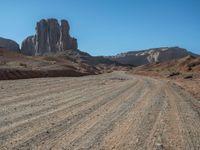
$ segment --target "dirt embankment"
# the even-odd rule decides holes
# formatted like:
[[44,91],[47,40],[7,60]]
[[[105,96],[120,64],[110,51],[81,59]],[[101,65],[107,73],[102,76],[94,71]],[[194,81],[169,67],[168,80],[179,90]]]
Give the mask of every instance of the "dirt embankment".
[[160,149],[175,150],[179,149],[184,150],[200,148],[200,103],[189,94],[177,86],[168,82],[145,77],[128,75],[121,72],[83,77],[75,78],[50,78],[0,81],[0,149],[70,149],[103,149],[107,150],[112,149]]
[[198,99],[200,100],[200,57],[187,56],[187,57],[180,59],[166,62],[150,64],[135,68],[135,69],[129,71],[130,74],[135,74],[139,75],[152,77],[158,79],[162,79],[169,80],[175,83],[187,91],[188,91],[192,94]]
[[61,70],[32,70],[14,69],[0,69],[0,80],[7,80],[24,79],[34,78],[51,77],[78,77],[87,75],[91,75],[93,73],[85,72],[79,72],[75,70],[70,70],[65,69]]
[[23,79],[31,78],[48,77],[64,77],[68,76],[69,77],[74,76],[74,77],[87,75],[91,75],[100,73],[99,70],[94,67],[90,66],[86,64],[82,64],[68,59],[67,58],[52,56],[25,56],[19,53],[14,52],[3,49],[0,48],[0,80],[4,80]]

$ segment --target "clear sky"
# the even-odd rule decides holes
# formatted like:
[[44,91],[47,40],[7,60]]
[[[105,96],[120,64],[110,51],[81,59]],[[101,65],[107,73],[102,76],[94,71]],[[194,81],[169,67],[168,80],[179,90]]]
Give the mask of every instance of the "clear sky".
[[0,0],[0,36],[3,37],[12,39],[20,43],[28,36],[35,34],[35,25],[37,21],[43,18],[50,18],[65,19],[70,22],[71,30],[71,35],[78,39],[79,49],[88,52],[93,55],[110,55],[126,51],[143,49],[155,47],[168,46],[178,46],[186,48],[189,50],[200,54],[200,0]]

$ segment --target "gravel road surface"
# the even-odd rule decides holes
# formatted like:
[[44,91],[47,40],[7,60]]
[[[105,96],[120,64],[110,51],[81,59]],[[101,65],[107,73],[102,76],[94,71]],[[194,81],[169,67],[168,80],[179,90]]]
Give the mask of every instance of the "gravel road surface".
[[123,72],[114,72],[106,74],[73,78],[74,77],[52,78],[29,79],[6,81],[0,81],[0,149],[14,149],[12,150],[21,149],[36,149],[43,150],[47,149],[86,150],[112,150],[110,149],[125,150],[163,149],[172,150],[200,150],[200,102],[174,84],[168,82],[163,80],[158,80],[146,77],[128,75]]

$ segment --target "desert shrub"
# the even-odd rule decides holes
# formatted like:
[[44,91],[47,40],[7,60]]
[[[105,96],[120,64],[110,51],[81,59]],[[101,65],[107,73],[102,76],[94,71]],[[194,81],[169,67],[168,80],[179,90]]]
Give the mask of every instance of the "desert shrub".
[[194,77],[192,75],[188,75],[183,78],[185,79],[190,79]]
[[6,65],[8,63],[4,60],[2,61],[0,61],[0,65]]
[[173,72],[169,74],[168,77],[171,77],[180,75],[180,72]]
[[200,65],[200,62],[196,62],[188,64],[188,67],[194,67],[198,65]]
[[23,63],[18,64],[23,67],[27,68],[27,64]]

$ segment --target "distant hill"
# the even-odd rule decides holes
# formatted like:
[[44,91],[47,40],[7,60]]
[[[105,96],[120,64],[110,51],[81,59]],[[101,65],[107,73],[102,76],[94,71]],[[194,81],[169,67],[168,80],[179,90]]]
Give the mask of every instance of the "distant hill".
[[183,48],[175,47],[163,47],[159,48],[153,48],[145,50],[137,51],[131,51],[124,53],[117,54],[116,56],[110,56],[105,58],[109,58],[111,60],[116,61],[122,64],[127,64],[137,66],[143,65],[156,62],[162,62],[177,59],[182,58],[189,55],[196,56],[198,56],[197,55],[190,52]]
[[20,52],[20,49],[18,44],[14,41],[10,39],[5,39],[7,38],[0,37],[0,48],[9,49],[7,50],[13,51]]

